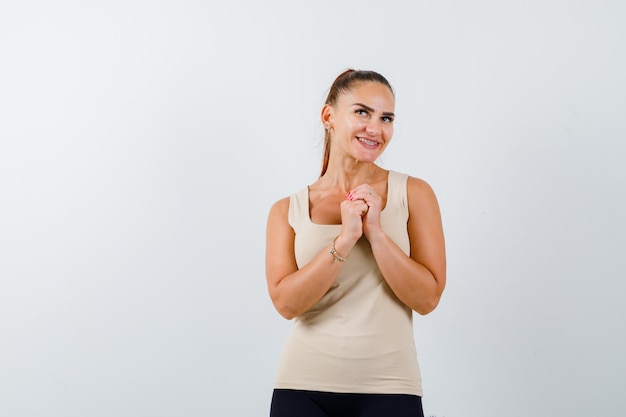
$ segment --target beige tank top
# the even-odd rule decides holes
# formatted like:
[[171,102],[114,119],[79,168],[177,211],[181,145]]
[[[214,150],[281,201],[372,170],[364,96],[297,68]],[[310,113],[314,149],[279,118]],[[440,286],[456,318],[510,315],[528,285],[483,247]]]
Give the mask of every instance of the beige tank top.
[[[397,299],[384,280],[376,264],[368,240],[363,236],[352,250],[335,282],[324,296],[310,310],[294,319],[294,324],[280,359],[275,388],[351,393],[388,393],[422,395],[421,378],[416,353],[412,322],[412,310]],[[290,197],[289,223],[295,232],[295,254],[298,267],[304,266],[326,247],[339,232],[342,226],[314,224],[310,218],[307,187]],[[407,227],[408,214],[407,195],[407,176],[390,170],[388,178],[388,193],[386,206],[381,213],[381,223],[388,236],[408,255],[410,248]]]

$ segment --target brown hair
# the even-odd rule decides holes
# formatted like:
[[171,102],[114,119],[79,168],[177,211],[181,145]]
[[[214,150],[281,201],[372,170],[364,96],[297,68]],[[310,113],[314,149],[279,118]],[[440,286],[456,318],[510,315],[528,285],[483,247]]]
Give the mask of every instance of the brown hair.
[[[325,104],[332,105],[336,104],[340,95],[351,90],[357,84],[365,82],[376,82],[386,86],[395,95],[392,87],[385,77],[378,73],[373,71],[368,71],[349,69],[342,73],[336,78],[331,86],[326,99]],[[323,176],[327,169],[330,155],[330,129],[326,129],[324,136],[324,151],[322,163],[322,168],[320,177]]]

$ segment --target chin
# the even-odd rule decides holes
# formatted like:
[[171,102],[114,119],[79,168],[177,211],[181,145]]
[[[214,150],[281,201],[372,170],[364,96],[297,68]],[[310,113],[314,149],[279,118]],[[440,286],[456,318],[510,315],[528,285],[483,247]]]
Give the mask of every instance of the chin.
[[368,157],[359,157],[355,158],[360,162],[365,163],[374,163],[378,159],[380,155],[376,155],[378,156]]

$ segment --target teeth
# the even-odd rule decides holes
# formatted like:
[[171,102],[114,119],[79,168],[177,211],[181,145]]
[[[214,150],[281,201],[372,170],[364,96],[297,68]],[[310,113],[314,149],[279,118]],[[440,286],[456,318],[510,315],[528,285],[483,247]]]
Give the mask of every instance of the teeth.
[[377,145],[377,142],[367,140],[362,138],[358,138],[359,141],[363,143],[367,144],[371,146],[373,146]]

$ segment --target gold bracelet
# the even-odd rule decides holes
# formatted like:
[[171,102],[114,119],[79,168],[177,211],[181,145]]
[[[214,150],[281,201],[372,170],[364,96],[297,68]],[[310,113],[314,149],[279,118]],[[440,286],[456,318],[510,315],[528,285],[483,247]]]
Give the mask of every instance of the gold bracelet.
[[345,262],[348,258],[349,255],[345,257],[340,256],[337,252],[335,248],[335,242],[339,235],[337,235],[333,240],[331,246],[330,252],[328,252],[334,256],[334,258],[333,263],[338,261],[343,262]]

